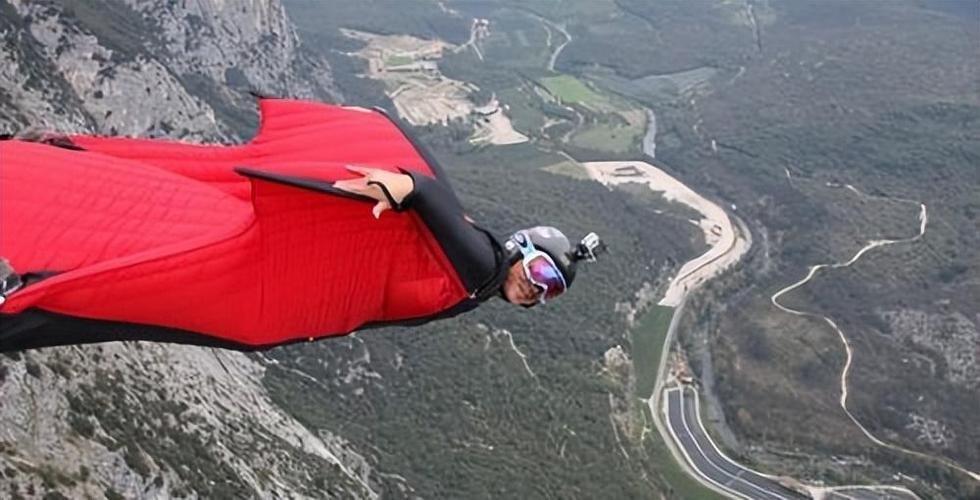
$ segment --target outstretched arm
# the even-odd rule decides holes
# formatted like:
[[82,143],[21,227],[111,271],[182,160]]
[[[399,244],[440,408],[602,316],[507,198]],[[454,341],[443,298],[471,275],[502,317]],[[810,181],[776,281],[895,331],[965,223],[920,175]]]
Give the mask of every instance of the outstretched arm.
[[[416,212],[436,238],[469,290],[474,292],[496,273],[499,264],[495,246],[499,245],[491,234],[475,225],[446,185],[433,178],[418,172],[403,170],[401,174],[385,170],[359,167],[347,167],[353,172],[361,174],[360,178],[334,182],[333,187],[355,194],[369,197],[378,201],[373,210],[376,217],[389,208],[399,210],[410,209]],[[390,195],[385,194],[385,187]]]

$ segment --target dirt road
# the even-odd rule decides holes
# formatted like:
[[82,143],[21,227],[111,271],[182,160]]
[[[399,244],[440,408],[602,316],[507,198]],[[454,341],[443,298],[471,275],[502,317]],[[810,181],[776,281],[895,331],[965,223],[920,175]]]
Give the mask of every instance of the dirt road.
[[701,196],[662,170],[646,162],[633,161],[583,162],[590,177],[608,186],[626,183],[639,183],[648,185],[651,190],[661,193],[666,200],[687,205],[703,215],[699,221],[691,221],[700,227],[710,248],[707,252],[685,263],[673,279],[659,304],[664,306],[677,307],[683,300],[685,296],[740,259],[751,245],[750,234],[740,234],[726,212],[719,206]]
[[[919,203],[920,208],[919,221],[919,230],[916,235],[901,239],[872,240],[863,247],[851,258],[844,262],[817,265],[811,266],[806,276],[802,279],[780,290],[770,297],[771,303],[780,310],[796,316],[814,318],[827,324],[837,333],[845,349],[846,359],[840,377],[840,396],[839,405],[852,422],[859,428],[866,437],[877,445],[931,461],[936,461],[967,475],[980,482],[980,473],[971,471],[948,459],[911,450],[883,441],[870,432],[848,409],[848,380],[853,358],[853,348],[849,340],[836,322],[828,316],[792,308],[781,303],[780,298],[790,292],[803,286],[813,279],[816,274],[824,269],[836,269],[850,267],[870,251],[876,248],[896,244],[913,243],[924,237],[928,223],[928,213],[926,204]],[[842,186],[861,197],[873,197],[862,192],[850,184]],[[793,180],[787,169],[787,179]],[[918,203],[911,200],[906,200],[913,203]]]

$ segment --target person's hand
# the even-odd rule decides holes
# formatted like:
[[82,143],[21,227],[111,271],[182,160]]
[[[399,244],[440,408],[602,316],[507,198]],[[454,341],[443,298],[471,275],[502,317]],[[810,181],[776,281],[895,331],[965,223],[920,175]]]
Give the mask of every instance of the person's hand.
[[361,176],[351,179],[335,181],[333,187],[347,192],[372,198],[379,202],[372,208],[372,214],[378,219],[382,212],[392,207],[380,186],[372,183],[382,183],[388,190],[395,202],[399,204],[414,190],[414,182],[410,176],[381,169],[348,165],[347,170]]

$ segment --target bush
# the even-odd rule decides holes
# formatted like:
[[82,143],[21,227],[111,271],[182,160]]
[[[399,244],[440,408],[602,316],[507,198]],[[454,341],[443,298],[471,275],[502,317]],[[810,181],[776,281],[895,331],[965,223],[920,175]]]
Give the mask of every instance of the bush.
[[115,490],[115,489],[111,487],[107,487],[104,493],[106,500],[126,500],[126,498]]
[[40,365],[33,361],[27,361],[25,364],[25,369],[29,375],[35,378],[40,379],[42,374]]

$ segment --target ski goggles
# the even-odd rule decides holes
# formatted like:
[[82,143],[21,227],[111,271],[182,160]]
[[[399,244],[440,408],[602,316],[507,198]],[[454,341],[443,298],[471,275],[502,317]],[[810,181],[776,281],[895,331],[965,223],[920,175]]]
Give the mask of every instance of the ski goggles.
[[514,239],[522,254],[522,263],[526,276],[534,285],[540,289],[539,302],[544,303],[546,299],[552,299],[562,294],[566,289],[566,282],[559,268],[550,256],[546,253],[536,249],[527,234],[522,231],[515,234]]

